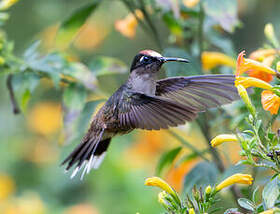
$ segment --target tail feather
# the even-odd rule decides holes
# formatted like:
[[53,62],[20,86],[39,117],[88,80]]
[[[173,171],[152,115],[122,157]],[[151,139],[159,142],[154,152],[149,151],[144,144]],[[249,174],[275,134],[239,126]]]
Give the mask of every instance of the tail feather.
[[75,177],[75,175],[79,172],[81,168],[84,168],[81,178],[82,179],[85,173],[89,173],[91,169],[97,169],[103,160],[104,158],[110,142],[112,138],[104,139],[106,140],[101,140],[103,135],[103,131],[101,131],[99,135],[94,138],[93,138],[86,140],[77,146],[74,150],[62,163],[62,165],[67,164],[66,170],[68,171],[71,167],[75,165],[75,168],[71,176],[71,178]]

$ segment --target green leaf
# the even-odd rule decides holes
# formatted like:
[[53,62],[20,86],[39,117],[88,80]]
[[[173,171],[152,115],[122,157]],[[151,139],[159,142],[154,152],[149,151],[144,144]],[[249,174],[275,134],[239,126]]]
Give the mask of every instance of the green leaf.
[[255,206],[253,202],[248,199],[244,198],[239,198],[238,200],[238,204],[242,207],[248,210],[253,211],[255,210]]
[[279,190],[278,182],[279,184],[278,177],[277,177],[275,178],[265,185],[265,186],[262,193],[263,201],[264,206],[265,210],[268,209],[273,208],[277,199],[279,196],[280,193]]
[[181,36],[183,34],[183,30],[181,24],[180,26],[179,20],[174,17],[173,14],[169,13],[165,13],[162,18],[163,18],[163,20],[168,27],[171,32],[172,33],[177,36]]
[[257,186],[253,192],[252,195],[252,200],[255,204],[256,202],[257,198],[256,200],[258,189],[259,191],[259,186]]
[[237,16],[237,1],[235,0],[222,0],[224,1],[216,0],[204,0],[203,2],[203,6],[206,14],[213,18],[216,21],[220,24],[222,28],[228,32],[232,33],[233,32],[235,28],[239,23]]
[[24,112],[25,112],[27,105],[31,97],[31,93],[30,90],[26,89],[21,98],[20,107],[20,109]]
[[76,84],[70,84],[65,90],[63,94],[63,102],[64,104],[67,108],[75,110],[79,110],[83,109],[86,99],[87,93],[84,87],[82,87]]
[[236,165],[242,165],[240,164],[247,165],[251,165],[251,162],[248,160],[241,160],[237,162]]
[[39,44],[40,46],[40,41],[36,41],[30,45],[25,51],[23,55],[24,59],[32,61],[30,60],[33,60],[39,56],[38,52]]
[[216,183],[219,172],[215,164],[213,163],[205,162],[201,162],[195,166],[185,177],[184,182],[184,191],[185,193],[189,193],[192,189],[194,185],[200,187],[200,186],[204,188],[205,187],[208,185],[213,185]]
[[160,159],[158,165],[157,163],[156,174],[157,176],[161,176],[160,175],[163,169],[171,165],[174,160],[180,152],[182,148],[183,147],[178,147],[176,148],[171,150],[163,154]]
[[[200,156],[199,155],[199,154],[195,152],[192,153],[184,156],[176,163],[176,165],[180,165],[181,164],[192,160]],[[204,154],[210,151],[209,150],[208,148],[206,149],[205,149],[201,151],[200,150],[200,154]]]
[[185,58],[189,60],[191,62],[187,64],[185,63],[179,63],[177,62],[173,63],[171,62],[164,64],[164,67],[166,71],[166,75],[169,77],[176,76],[186,76],[199,74],[201,71],[200,65],[197,59],[196,59],[188,54],[185,50],[177,48],[168,48],[163,51],[163,55],[165,56],[169,56],[176,57]]
[[79,30],[90,16],[95,9],[96,9],[100,2],[100,0],[93,0],[92,2],[78,9],[71,14],[67,19],[63,21],[59,28],[58,32],[56,36],[56,43],[65,47],[74,39],[77,34]]
[[36,88],[39,83],[40,79],[40,78],[37,74],[28,72],[19,72],[21,73],[17,73],[13,74],[12,84],[13,88],[16,93],[17,100],[18,100],[20,104],[20,107],[24,112],[33,92]]

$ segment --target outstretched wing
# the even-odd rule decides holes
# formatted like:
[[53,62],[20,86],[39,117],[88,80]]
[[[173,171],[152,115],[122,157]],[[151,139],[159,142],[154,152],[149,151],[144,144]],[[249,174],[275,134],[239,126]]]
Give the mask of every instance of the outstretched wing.
[[189,106],[198,111],[204,111],[208,108],[217,107],[231,102],[240,98],[238,94],[237,90],[234,85],[235,77],[234,75],[202,75],[200,76],[182,77],[178,77],[168,78],[157,81],[156,96],[164,97],[177,102],[183,103]]
[[193,120],[196,116],[196,110],[191,107],[184,104],[169,100],[169,99],[158,97],[145,95],[145,94],[134,92],[129,93],[125,93],[119,105],[119,110],[118,115],[120,126],[123,128],[138,128],[142,129],[153,130],[166,129],[170,127],[174,127],[183,124],[187,121]]

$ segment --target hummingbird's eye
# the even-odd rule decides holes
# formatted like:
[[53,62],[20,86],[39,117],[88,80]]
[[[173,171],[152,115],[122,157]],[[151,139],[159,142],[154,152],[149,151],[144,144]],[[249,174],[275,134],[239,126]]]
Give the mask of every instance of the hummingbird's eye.
[[146,56],[142,56],[139,61],[141,62],[139,63],[145,63],[149,62],[149,57]]

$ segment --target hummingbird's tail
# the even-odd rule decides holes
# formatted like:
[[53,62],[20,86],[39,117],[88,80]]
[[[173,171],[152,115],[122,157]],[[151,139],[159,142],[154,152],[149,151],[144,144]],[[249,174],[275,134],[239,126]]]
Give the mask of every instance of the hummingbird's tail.
[[102,140],[101,141],[103,134],[104,131],[102,130],[99,135],[93,138],[84,139],[74,150],[62,163],[61,165],[68,163],[66,170],[67,172],[73,165],[77,164],[71,176],[71,178],[75,177],[75,176],[80,170],[80,169],[84,167],[83,174],[82,172],[81,178],[82,180],[85,173],[89,173],[91,169],[96,169],[99,167],[103,160],[111,140],[111,138],[109,138]]

